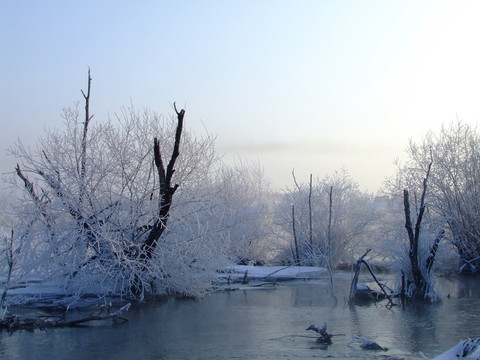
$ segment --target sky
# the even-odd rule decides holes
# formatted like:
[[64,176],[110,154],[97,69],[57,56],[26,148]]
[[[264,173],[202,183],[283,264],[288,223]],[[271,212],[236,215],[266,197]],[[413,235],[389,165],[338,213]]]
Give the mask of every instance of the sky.
[[186,128],[201,135],[205,130],[216,135],[217,152],[229,163],[236,158],[258,162],[276,190],[291,186],[293,168],[298,181],[307,182],[310,173],[321,178],[344,168],[364,191],[377,192],[385,178],[395,173],[394,160],[404,155],[409,139],[419,139],[427,132],[457,119],[477,125],[480,115],[480,1],[381,0],[371,1],[323,0],[136,1],[0,0],[0,123],[0,172],[12,171],[16,160],[6,155],[10,146],[17,140],[33,145],[46,129],[62,129],[61,109],[82,100],[81,89],[86,89],[88,67],[93,77],[91,107],[95,121],[105,120],[132,103],[138,108],[147,107],[159,113],[171,114],[173,101],[186,110]]

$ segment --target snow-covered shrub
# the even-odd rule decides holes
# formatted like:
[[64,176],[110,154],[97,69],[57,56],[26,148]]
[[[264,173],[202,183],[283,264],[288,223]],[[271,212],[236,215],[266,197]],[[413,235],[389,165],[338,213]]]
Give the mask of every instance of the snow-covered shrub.
[[269,185],[265,179],[263,171],[258,164],[245,162],[237,160],[233,166],[223,165],[217,172],[216,177],[212,183],[216,197],[216,209],[210,213],[210,222],[215,221],[219,227],[225,229],[220,234],[227,242],[226,254],[231,261],[238,263],[245,263],[251,261],[262,261],[269,255],[263,250],[271,232],[270,224]]

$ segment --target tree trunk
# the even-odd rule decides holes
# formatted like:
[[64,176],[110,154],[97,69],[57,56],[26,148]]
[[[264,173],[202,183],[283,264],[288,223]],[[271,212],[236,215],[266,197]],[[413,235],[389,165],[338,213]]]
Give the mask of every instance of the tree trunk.
[[178,121],[175,138],[174,148],[166,170],[164,166],[159,142],[157,138],[154,139],[154,158],[155,164],[159,177],[159,197],[158,214],[147,238],[142,245],[142,251],[141,256],[144,261],[151,259],[161,236],[166,228],[173,196],[179,185],[172,186],[172,179],[174,172],[175,163],[179,155],[179,149],[183,125],[185,110],[178,111],[174,102],[174,106]]
[[293,253],[294,257],[294,261],[296,264],[300,264],[299,250],[297,237],[296,235],[295,216],[295,205],[292,204],[292,223],[294,242],[295,248],[295,252]]
[[309,209],[309,234],[310,246],[314,247],[313,246],[313,236],[312,217],[312,174],[310,174],[309,189],[308,203]]
[[[404,200],[405,223],[405,227],[409,238],[409,254],[408,252],[411,268],[411,274],[413,278],[413,281],[418,291],[423,287],[422,276],[419,266],[418,261],[418,237],[414,233],[412,224],[411,220],[410,207],[409,192],[405,189],[403,194]],[[418,229],[418,234],[421,228],[418,222],[415,227],[416,233]]]
[[353,303],[355,299],[356,292],[357,290],[358,278],[360,274],[362,261],[367,254],[372,250],[370,248],[366,250],[366,251],[357,261],[356,266],[356,270],[353,278],[351,284],[349,298],[349,303]]
[[[444,234],[444,230],[440,231],[430,248],[425,263],[425,269],[424,273],[420,267],[420,262],[418,250],[420,238],[421,226],[426,206],[425,205],[425,198],[427,187],[427,183],[431,168],[433,162],[430,162],[428,166],[426,176],[423,181],[423,189],[421,197],[419,210],[414,229],[411,219],[409,193],[405,188],[403,195],[404,201],[405,225],[409,240],[409,251],[408,255],[410,261],[412,281],[416,291],[410,295],[424,297],[430,291],[430,282],[428,277],[431,270],[439,243]],[[407,290],[408,291],[409,286],[403,288],[403,296]]]

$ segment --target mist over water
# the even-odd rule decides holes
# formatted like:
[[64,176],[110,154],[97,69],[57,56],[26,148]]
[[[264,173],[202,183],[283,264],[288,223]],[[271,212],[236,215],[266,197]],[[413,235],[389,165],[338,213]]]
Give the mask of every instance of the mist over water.
[[[368,305],[350,307],[343,301],[344,291],[348,292],[350,274],[340,272],[335,278],[337,302],[332,299],[326,279],[318,281],[281,283],[273,289],[243,290],[211,294],[200,300],[169,300],[135,306],[127,315],[130,321],[122,324],[99,323],[77,328],[51,329],[45,331],[0,333],[0,358],[5,359],[83,359],[90,358],[113,359],[300,359],[325,358],[348,359],[420,359],[419,350],[429,357],[434,357],[455,345],[461,340],[480,336],[480,281],[474,278],[456,279],[437,279],[437,288],[444,298],[440,303],[401,307],[385,308],[386,302]],[[333,344],[324,348],[315,342],[315,333],[304,330],[312,323],[320,325],[326,320],[328,326],[328,332],[334,334]],[[376,341],[390,350],[384,352],[363,350],[358,343],[347,345],[355,335]]]

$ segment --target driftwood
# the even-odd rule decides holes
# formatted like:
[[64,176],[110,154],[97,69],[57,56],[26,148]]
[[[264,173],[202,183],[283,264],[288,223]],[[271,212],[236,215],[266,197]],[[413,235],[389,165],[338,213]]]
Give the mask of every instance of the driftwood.
[[131,305],[132,304],[128,303],[115,311],[111,311],[111,305],[100,306],[100,308],[89,315],[78,319],[66,321],[63,316],[39,315],[34,318],[29,318],[27,317],[23,318],[17,315],[5,315],[0,320],[0,330],[4,329],[9,331],[43,329],[47,328],[76,326],[91,321],[101,321],[111,319],[115,321],[120,320],[124,322],[130,321],[121,314],[128,311]]

